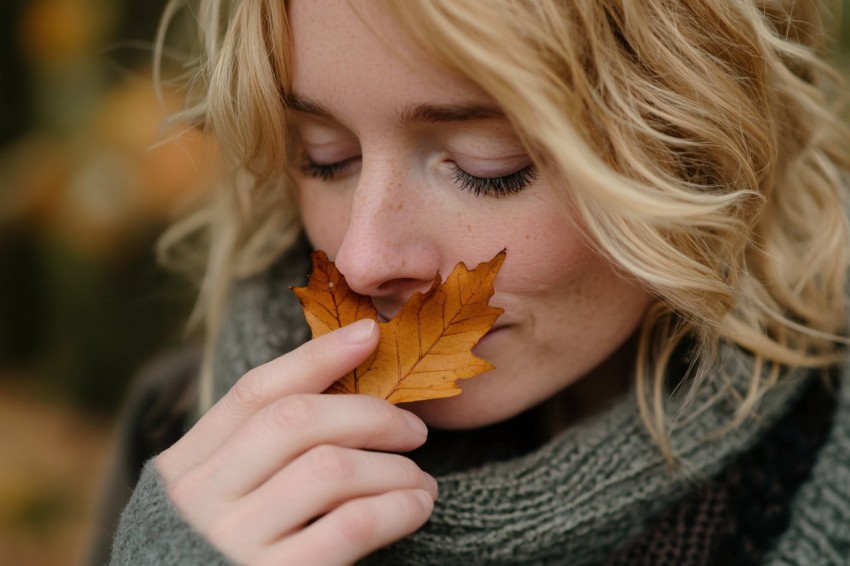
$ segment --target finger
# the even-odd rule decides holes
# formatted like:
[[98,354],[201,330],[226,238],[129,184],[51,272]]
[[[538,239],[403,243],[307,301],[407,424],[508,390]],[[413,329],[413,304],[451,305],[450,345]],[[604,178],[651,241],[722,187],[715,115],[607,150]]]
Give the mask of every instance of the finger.
[[289,353],[247,372],[216,405],[211,408],[188,433],[157,459],[165,476],[176,476],[208,458],[246,419],[277,399],[299,393],[319,393],[363,362],[377,346],[379,333],[376,322],[367,319],[359,321],[310,341]]
[[215,528],[235,548],[259,548],[280,539],[352,499],[403,489],[425,489],[434,500],[437,496],[437,482],[408,458],[397,455],[323,445],[310,450],[259,488],[240,500],[226,519],[219,519]]
[[241,427],[218,450],[191,472],[192,476],[187,481],[204,481],[218,491],[235,499],[254,490],[303,453],[316,446],[327,444],[352,448],[398,452],[411,450],[423,444],[427,437],[427,427],[418,417],[381,399],[360,395],[292,395],[276,402],[261,411]]
[[411,534],[427,521],[433,510],[433,499],[427,491],[415,490],[399,490],[349,501],[326,515],[298,533],[270,546],[260,559],[259,564],[309,564],[313,565],[353,563],[380,548]]

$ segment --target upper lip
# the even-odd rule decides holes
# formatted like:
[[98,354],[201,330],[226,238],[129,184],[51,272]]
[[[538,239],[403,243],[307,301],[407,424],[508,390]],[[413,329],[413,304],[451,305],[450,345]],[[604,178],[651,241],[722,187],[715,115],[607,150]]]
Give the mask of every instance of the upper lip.
[[[389,321],[392,317],[387,316],[382,312],[376,308],[376,310],[378,321],[384,323]],[[502,324],[497,324],[490,328],[487,333],[493,332],[494,331],[505,327],[509,324],[504,323]]]
[[[403,304],[385,300],[377,300],[373,297],[372,302],[376,309],[378,321],[384,323],[389,321],[397,315],[403,309]],[[504,317],[504,312],[498,321],[490,330],[491,332],[509,325],[509,321],[501,321]]]

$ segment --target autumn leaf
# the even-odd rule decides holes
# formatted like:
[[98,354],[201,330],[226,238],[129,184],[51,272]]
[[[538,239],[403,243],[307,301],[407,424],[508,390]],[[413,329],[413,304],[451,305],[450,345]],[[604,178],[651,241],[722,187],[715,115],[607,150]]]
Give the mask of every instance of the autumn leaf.
[[[494,368],[490,363],[473,355],[471,349],[487,333],[503,310],[488,304],[493,294],[493,281],[507,254],[503,250],[491,260],[480,264],[472,271],[460,262],[443,284],[438,273],[427,293],[415,292],[391,321],[379,323],[380,341],[374,354],[354,370],[329,388],[329,393],[360,393],[384,398],[393,403],[398,403],[454,396],[463,392],[455,381],[475,376]],[[349,288],[342,275],[321,250],[313,253],[313,270],[307,287],[292,288],[302,305],[314,338],[362,318],[377,320],[376,310],[369,297],[359,295]]]
[[350,289],[342,275],[328,258],[324,251],[318,250],[311,254],[313,267],[307,287],[293,287],[292,289],[302,305],[307,322],[311,329],[313,339],[363,318],[370,318],[377,321],[376,310],[370,298],[356,293]]

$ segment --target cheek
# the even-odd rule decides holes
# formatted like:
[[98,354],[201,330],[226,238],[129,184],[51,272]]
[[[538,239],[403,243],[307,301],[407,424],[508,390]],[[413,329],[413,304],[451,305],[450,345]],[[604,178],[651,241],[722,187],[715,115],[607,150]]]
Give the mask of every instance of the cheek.
[[555,207],[550,206],[547,210],[536,208],[536,222],[527,221],[516,225],[534,227],[526,230],[518,229],[508,246],[509,260],[497,281],[497,290],[506,294],[509,306],[517,310],[518,318],[531,320],[543,343],[556,348],[565,341],[577,345],[585,345],[591,334],[596,338],[630,331],[635,319],[640,318],[648,303],[648,295],[636,281],[619,273],[613,265],[591,249],[574,218],[553,212]]
[[331,258],[335,257],[338,249],[342,242],[349,219],[349,207],[343,198],[329,198],[322,187],[315,187],[308,181],[304,181],[298,190],[298,206],[302,223],[309,240],[313,244],[314,248],[323,250],[328,253]]
[[574,286],[584,273],[588,271],[598,258],[587,246],[583,238],[570,219],[565,219],[563,215],[538,210],[536,214],[516,224],[512,241],[507,243],[509,257],[501,287],[506,292],[533,296],[550,294]]

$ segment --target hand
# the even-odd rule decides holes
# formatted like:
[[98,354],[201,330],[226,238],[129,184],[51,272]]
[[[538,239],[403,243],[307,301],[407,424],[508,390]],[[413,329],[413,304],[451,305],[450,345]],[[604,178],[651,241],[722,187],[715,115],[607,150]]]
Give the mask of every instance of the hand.
[[224,554],[239,563],[264,564],[313,564],[350,563],[417,530],[430,516],[437,493],[436,482],[406,457],[388,452],[410,451],[425,442],[428,429],[418,417],[381,399],[358,395],[320,395],[327,387],[367,358],[377,345],[379,333],[375,322],[363,320],[318,338],[273,361],[249,371],[184,437],[157,457],[156,464],[171,499],[188,523]]

